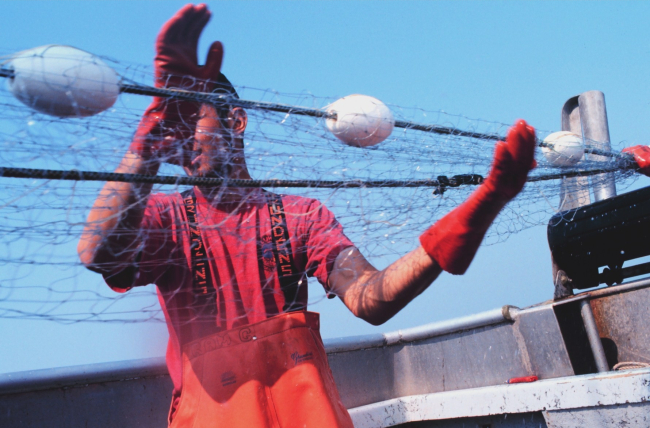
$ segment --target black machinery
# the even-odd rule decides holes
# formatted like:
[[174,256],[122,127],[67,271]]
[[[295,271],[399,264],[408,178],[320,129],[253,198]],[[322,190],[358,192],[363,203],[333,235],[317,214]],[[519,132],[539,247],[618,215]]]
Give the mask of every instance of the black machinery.
[[624,263],[650,255],[650,186],[641,189],[577,208],[560,212],[552,217],[548,225],[548,240],[553,259],[558,271],[564,271],[564,287],[571,289],[583,289],[595,287],[603,283],[610,285],[621,283],[624,279],[650,273],[650,262],[623,267]]

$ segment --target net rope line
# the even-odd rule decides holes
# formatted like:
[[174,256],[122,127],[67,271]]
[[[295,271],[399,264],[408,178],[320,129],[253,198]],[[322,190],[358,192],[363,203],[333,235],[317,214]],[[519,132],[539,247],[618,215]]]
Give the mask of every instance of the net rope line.
[[[230,105],[238,107],[320,118],[331,119],[335,120],[337,116],[335,112],[330,112],[320,109],[260,101],[246,100],[218,94],[165,88],[158,88],[122,78],[120,82],[120,92],[131,94],[175,99],[185,101],[208,103],[215,105]],[[481,140],[505,141],[505,137],[497,134],[488,134],[461,130],[456,128],[425,124],[402,120],[396,120],[393,127],[451,136],[473,138]],[[625,160],[632,160],[631,155],[606,151],[594,148],[586,147],[583,153]],[[9,78],[14,78],[14,71],[8,68],[0,67],[0,77]],[[538,147],[554,148],[553,146],[538,139],[537,143]]]
[[[364,188],[407,187],[432,187],[444,189],[448,187],[458,187],[462,185],[477,185],[482,183],[484,179],[480,174],[464,174],[451,177],[439,176],[437,180],[296,180],[265,179],[259,180],[211,178],[136,174],[90,171],[68,170],[58,170],[27,168],[0,167],[0,176],[8,178],[16,178],[79,181],[106,181],[148,184],[207,186],[214,187],[227,185],[234,187],[254,188],[265,187],[325,188]],[[575,170],[560,173],[532,176],[528,177],[527,182],[536,182],[576,177],[582,177],[635,168],[633,164],[603,168]]]

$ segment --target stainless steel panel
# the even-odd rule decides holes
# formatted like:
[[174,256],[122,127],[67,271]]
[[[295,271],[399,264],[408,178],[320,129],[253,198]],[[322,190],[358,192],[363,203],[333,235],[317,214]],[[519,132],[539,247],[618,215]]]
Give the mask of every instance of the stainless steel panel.
[[609,367],[604,350],[597,325],[594,316],[589,300],[584,300],[580,302],[580,310],[584,325],[597,368],[599,372],[605,372],[609,371]]
[[637,428],[646,428],[650,427],[650,403],[636,403],[634,404],[624,404],[612,406],[605,406],[576,409],[552,411],[543,412],[548,428],[610,428],[614,427]]
[[164,357],[135,360],[119,361],[113,362],[38,370],[0,374],[0,396],[21,392],[31,392],[39,390],[77,387],[93,383],[119,381],[167,376],[168,373]]
[[15,428],[74,428],[79,427],[108,428],[123,427],[156,428],[165,427],[171,396],[172,385],[168,376],[118,381],[93,383],[71,387],[17,393],[0,396],[0,427]]
[[518,351],[518,346],[509,324],[501,324],[443,336],[409,344],[390,346],[378,349],[355,351],[329,355],[330,364],[344,405],[349,408],[403,396],[470,388],[501,383],[512,377],[523,376],[528,374]]
[[[578,99],[581,124],[586,146],[592,148],[604,151],[611,151],[609,128],[604,94],[599,91],[588,91],[581,94]],[[594,198],[595,202],[616,196],[616,190],[614,177],[613,173],[596,175],[591,177]],[[590,154],[586,159],[597,161],[609,161],[607,157]]]
[[596,321],[609,363],[612,366],[618,362],[635,361],[650,363],[650,288],[640,288],[600,297],[590,300]]
[[405,424],[396,425],[395,428],[547,428],[544,418],[539,411],[534,413],[526,413],[506,415],[497,415],[484,417],[451,419],[449,420],[429,421],[413,422]]
[[419,326],[391,332],[359,336],[325,339],[324,345],[328,354],[394,345],[408,343],[457,332],[504,322],[513,319],[519,309],[512,306],[506,305],[501,308],[463,317],[431,323]]
[[548,306],[520,311],[516,316],[514,323],[506,322],[404,344],[329,354],[329,361],[344,404],[349,408],[404,396],[502,384],[511,378],[532,375],[542,378],[560,377],[574,374],[552,307]]
[[[579,207],[591,203],[589,187],[589,182],[587,177],[574,177],[570,178],[564,178],[561,180],[559,212]],[[561,118],[562,130],[572,132],[582,136],[582,129],[578,96],[575,96],[566,101],[562,109]]]
[[529,373],[543,379],[575,375],[570,360],[555,314],[551,306],[544,306],[523,311],[518,315],[514,326],[515,334],[521,337],[523,345],[519,347],[521,353],[526,352],[529,365]]

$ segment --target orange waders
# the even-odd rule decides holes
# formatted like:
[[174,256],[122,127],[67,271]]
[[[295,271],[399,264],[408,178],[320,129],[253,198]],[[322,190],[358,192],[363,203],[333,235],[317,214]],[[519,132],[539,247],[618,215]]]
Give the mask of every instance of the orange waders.
[[327,360],[326,354],[319,333],[319,314],[311,312],[299,311],[286,313],[261,322],[217,333],[186,344],[182,351],[183,383],[181,399],[169,428],[202,428],[207,427],[230,428],[242,427],[249,428],[353,428],[351,418],[340,400]]

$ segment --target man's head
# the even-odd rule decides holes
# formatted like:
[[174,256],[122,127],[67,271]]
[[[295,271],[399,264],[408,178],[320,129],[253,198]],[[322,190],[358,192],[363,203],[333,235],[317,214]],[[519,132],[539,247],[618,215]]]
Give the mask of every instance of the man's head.
[[[239,99],[239,95],[230,81],[226,77],[223,73],[220,73],[218,79],[216,80],[214,90],[213,88],[212,93],[230,98]],[[232,107],[232,106],[228,104],[224,104],[217,107],[217,111],[221,117],[227,116],[228,112]]]
[[[224,178],[250,178],[245,163],[243,145],[243,137],[247,122],[247,114],[242,108],[229,105],[219,105],[203,104],[201,107],[195,133],[192,162],[187,172],[192,176]],[[222,73],[213,92],[235,98],[239,98],[231,83]]]

